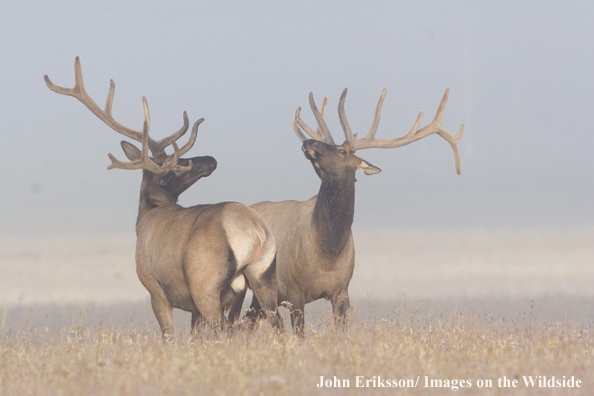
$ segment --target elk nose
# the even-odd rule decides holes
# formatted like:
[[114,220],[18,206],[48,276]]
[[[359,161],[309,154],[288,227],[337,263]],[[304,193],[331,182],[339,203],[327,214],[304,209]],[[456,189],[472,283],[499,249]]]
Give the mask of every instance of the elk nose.
[[211,166],[211,167],[213,170],[216,169],[217,165],[217,162],[215,158],[210,156],[205,157],[208,158],[210,160]]
[[314,143],[315,141],[311,139],[310,139],[303,141],[303,145],[302,148],[305,149],[306,149]]

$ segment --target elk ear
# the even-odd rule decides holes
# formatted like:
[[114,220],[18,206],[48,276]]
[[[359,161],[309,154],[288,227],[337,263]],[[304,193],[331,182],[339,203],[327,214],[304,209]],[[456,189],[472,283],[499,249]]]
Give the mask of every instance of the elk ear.
[[128,159],[132,160],[130,161],[135,161],[140,159],[141,157],[141,152],[137,147],[132,144],[122,140],[121,145],[123,150]]
[[361,159],[359,163],[357,168],[362,171],[365,175],[372,175],[381,172],[381,169],[374,166],[366,161],[362,159]]

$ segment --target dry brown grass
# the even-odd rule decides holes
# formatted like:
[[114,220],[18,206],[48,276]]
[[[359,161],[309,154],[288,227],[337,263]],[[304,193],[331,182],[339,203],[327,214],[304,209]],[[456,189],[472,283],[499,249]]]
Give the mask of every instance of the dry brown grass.
[[[326,394],[444,394],[452,392],[451,388],[430,389],[424,388],[424,376],[445,380],[464,379],[472,381],[471,389],[458,389],[457,393],[482,395],[505,394],[521,395],[526,394],[593,394],[594,353],[591,328],[572,321],[545,321],[535,318],[529,313],[497,319],[490,315],[479,315],[470,310],[459,312],[441,311],[431,308],[423,312],[402,305],[363,321],[352,317],[348,332],[335,331],[327,314],[311,315],[306,341],[285,335],[275,335],[266,324],[255,332],[237,331],[230,337],[207,335],[194,339],[182,335],[168,343],[163,343],[157,332],[131,326],[126,327],[73,325],[62,330],[46,330],[37,326],[9,335],[0,335],[0,395],[303,395]],[[582,388],[561,390],[526,388],[521,377],[530,375],[563,376],[582,379]],[[420,379],[417,388],[355,388],[355,375],[369,379],[379,376],[386,379]],[[317,388],[320,377],[350,379],[350,388]],[[518,389],[499,389],[497,379],[503,376],[519,379]],[[493,388],[477,388],[477,379],[493,379]]]
[[[548,395],[594,394],[594,357],[591,327],[594,323],[594,227],[563,230],[361,230],[356,232],[357,264],[349,292],[357,310],[346,334],[334,332],[327,303],[314,303],[307,306],[307,340],[274,335],[267,325],[253,333],[238,331],[231,337],[205,337],[191,341],[188,335],[188,315],[175,311],[177,338],[171,343],[162,344],[146,292],[136,277],[134,263],[134,236],[14,237],[0,238],[0,395],[345,395],[389,394],[436,395],[457,393],[483,395]],[[584,385],[578,389],[525,388],[521,376],[578,377]],[[420,380],[417,388],[407,389],[355,387],[355,376]],[[469,379],[473,385],[471,389],[424,388],[424,376],[440,380]],[[320,377],[350,379],[350,388],[317,388]],[[518,389],[499,389],[497,378],[519,379]],[[477,388],[477,379],[493,379],[493,388]]]

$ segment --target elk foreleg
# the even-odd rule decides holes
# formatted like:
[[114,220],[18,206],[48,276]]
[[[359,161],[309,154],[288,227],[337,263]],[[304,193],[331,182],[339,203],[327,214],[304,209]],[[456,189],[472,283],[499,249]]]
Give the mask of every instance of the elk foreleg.
[[350,307],[350,302],[347,290],[342,290],[336,293],[332,296],[331,301],[333,312],[335,324],[336,328],[341,328],[346,332],[347,317],[347,313]]

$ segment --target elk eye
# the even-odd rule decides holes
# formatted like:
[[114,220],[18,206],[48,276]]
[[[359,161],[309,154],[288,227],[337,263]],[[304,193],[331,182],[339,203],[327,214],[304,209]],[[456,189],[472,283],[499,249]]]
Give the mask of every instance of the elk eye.
[[346,151],[344,149],[340,149],[338,150],[339,154],[344,155],[346,155]]

